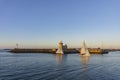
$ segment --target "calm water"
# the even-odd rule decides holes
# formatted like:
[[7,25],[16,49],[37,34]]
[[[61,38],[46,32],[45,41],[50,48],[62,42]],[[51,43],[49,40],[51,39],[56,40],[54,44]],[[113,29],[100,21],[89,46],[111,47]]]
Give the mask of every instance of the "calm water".
[[64,55],[46,54],[41,53],[41,54],[20,54],[14,54],[6,52],[0,52],[0,80],[120,80],[120,52],[110,52],[109,54],[99,55],[91,55],[91,57],[82,57],[78,54],[70,54]]

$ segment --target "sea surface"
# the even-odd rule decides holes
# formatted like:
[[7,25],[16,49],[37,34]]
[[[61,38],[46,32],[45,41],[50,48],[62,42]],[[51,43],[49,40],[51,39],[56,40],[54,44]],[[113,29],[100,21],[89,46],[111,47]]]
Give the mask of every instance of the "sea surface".
[[38,53],[40,54],[34,53],[22,53],[16,54],[3,51],[0,51],[0,80],[120,80],[120,53],[119,51],[113,52],[109,52],[108,54],[98,55],[94,55],[94,54],[89,57],[83,57],[78,54],[68,54],[60,55],[45,53]]

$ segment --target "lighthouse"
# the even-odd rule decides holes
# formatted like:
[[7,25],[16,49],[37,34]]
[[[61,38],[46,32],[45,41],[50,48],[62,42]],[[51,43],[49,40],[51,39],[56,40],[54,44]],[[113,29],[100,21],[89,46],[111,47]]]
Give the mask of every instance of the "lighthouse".
[[60,40],[58,48],[56,52],[58,54],[64,54],[63,51],[63,42],[61,41]]
[[63,47],[63,42],[61,40],[59,43],[59,47],[62,51]]

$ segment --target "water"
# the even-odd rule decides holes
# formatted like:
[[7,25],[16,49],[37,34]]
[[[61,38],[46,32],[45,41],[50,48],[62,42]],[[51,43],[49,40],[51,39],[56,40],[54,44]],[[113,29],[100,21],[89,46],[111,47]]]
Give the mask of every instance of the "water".
[[71,54],[63,55],[47,54],[43,53],[39,54],[28,54],[30,53],[24,54],[14,54],[6,52],[0,52],[0,80],[120,80],[120,52],[110,52],[109,54],[97,55],[91,55],[91,57],[82,57],[78,54]]

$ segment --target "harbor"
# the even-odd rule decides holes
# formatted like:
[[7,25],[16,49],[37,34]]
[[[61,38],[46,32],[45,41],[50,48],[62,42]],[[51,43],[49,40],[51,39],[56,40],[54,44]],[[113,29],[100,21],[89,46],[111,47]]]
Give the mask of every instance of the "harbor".
[[[51,53],[56,54],[57,49],[22,49],[18,48],[17,50],[16,48],[11,50],[10,51],[10,52],[15,53]],[[92,49],[89,49],[89,52],[92,54],[104,54],[109,52],[107,50],[103,50],[95,48],[94,49],[90,48]],[[79,50],[75,49],[66,49],[68,50],[64,50],[65,55],[66,54],[79,53]]]
[[[15,53],[49,53],[56,54],[58,50],[58,53],[62,51],[62,53],[66,54],[79,53],[80,53],[81,48],[68,48],[66,44],[64,45],[62,41],[60,41],[58,47],[58,49],[56,48],[49,49],[51,48],[47,49],[30,49],[18,48],[18,44],[17,47],[17,48],[10,50],[10,52]],[[88,48],[88,50],[90,53],[91,54],[103,54],[108,53],[108,50],[97,48]]]
[[0,80],[120,80],[120,36],[119,38],[120,32],[120,10],[119,12],[120,4],[120,0],[0,0],[0,12],[1,10],[0,17]]

